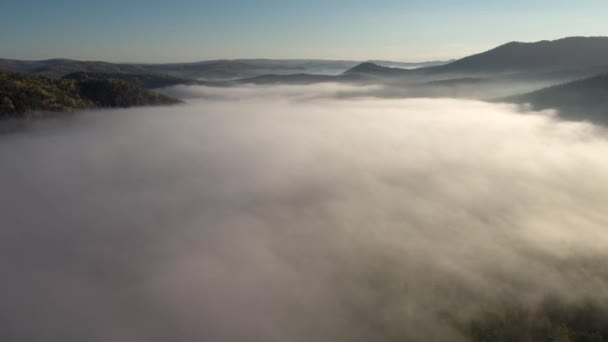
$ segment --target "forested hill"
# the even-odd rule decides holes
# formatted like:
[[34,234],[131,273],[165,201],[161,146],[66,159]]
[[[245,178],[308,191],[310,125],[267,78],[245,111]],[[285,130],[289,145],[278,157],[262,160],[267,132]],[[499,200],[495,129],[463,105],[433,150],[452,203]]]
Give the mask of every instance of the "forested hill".
[[0,118],[25,118],[40,115],[45,112],[71,112],[84,109],[118,107],[127,107],[151,105],[164,105],[180,103],[179,100],[145,89],[140,84],[119,79],[109,78],[63,79],[6,72],[0,72]]
[[70,79],[79,81],[95,79],[111,79],[122,80],[130,83],[134,83],[146,89],[155,89],[178,85],[207,85],[207,82],[200,81],[163,74],[137,74],[115,73],[100,73],[76,72],[67,75],[62,78],[66,79]]
[[550,108],[559,110],[560,117],[575,120],[586,120],[606,125],[608,122],[608,74],[603,74],[598,76],[547,88],[530,93],[510,97],[500,100],[515,103],[526,103],[531,105],[533,109],[537,110],[550,109]]

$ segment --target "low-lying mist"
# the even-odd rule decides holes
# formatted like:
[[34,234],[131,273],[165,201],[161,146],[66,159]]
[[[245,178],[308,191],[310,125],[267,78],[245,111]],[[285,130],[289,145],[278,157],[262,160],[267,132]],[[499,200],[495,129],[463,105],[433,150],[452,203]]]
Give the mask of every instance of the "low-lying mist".
[[0,252],[0,296],[0,340],[11,341],[130,341],[465,341],[467,323],[486,310],[506,302],[537,303],[549,297],[565,302],[606,300],[608,271],[602,260],[607,256],[608,140],[604,130],[589,124],[556,121],[551,112],[519,114],[514,106],[448,99],[334,99],[339,94],[370,91],[354,87],[328,85],[311,87],[175,88],[167,91],[191,97],[187,105],[85,113],[40,123],[24,131],[0,136]]

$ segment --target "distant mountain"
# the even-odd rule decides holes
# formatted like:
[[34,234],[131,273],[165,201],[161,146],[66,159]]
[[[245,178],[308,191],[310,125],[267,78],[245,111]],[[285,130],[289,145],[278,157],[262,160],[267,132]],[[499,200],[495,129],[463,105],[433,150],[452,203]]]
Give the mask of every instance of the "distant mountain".
[[365,62],[354,67],[344,72],[344,75],[351,75],[355,74],[360,75],[376,76],[385,77],[391,77],[407,75],[411,74],[411,70],[381,66],[374,63],[369,62]]
[[38,75],[57,77],[62,77],[68,74],[76,72],[103,73],[128,73],[132,74],[141,73],[146,73],[146,70],[135,65],[118,64],[96,61],[79,61],[63,59],[56,59],[40,61],[23,61],[0,59],[0,71],[28,73]]
[[409,70],[403,69],[391,68],[377,65],[370,62],[363,62],[347,70],[339,75],[324,75],[303,73],[283,75],[279,74],[269,74],[253,77],[240,79],[235,81],[237,83],[260,84],[296,84],[300,85],[320,83],[337,82],[363,82],[370,81],[370,78],[375,76],[384,77],[399,75],[409,72]]
[[319,83],[329,83],[338,82],[355,83],[367,80],[366,79],[354,74],[348,75],[337,75],[339,76],[327,75],[301,74],[283,75],[277,75],[271,74],[269,75],[264,75],[251,78],[246,78],[234,81],[230,84],[246,84],[269,85],[274,84],[297,85],[307,85]]
[[0,118],[25,118],[35,116],[42,112],[71,112],[84,109],[114,107],[126,107],[150,105],[163,105],[179,103],[181,101],[145,89],[136,83],[110,78],[94,78],[78,80],[29,75],[17,73],[0,72]]
[[266,75],[249,78],[241,79],[234,82],[245,84],[256,84],[261,85],[280,84],[303,85],[319,83],[332,82],[336,82],[340,79],[337,76],[327,75],[299,74],[287,75],[279,75],[269,74],[271,75]]
[[[118,74],[161,74],[190,79],[221,80],[231,80],[243,78],[250,78],[270,74],[280,75],[299,74],[311,74],[338,75],[362,62],[358,61],[324,60],[282,60],[258,59],[217,60],[189,63],[149,64],[110,63],[98,61],[80,61],[65,59],[57,59],[37,61],[25,61],[5,59],[0,59],[0,71],[18,72],[57,77],[61,77],[76,72]],[[409,63],[385,61],[380,61],[376,64],[387,66],[402,66],[408,68],[414,68],[431,65],[441,64],[443,62],[415,63]]]
[[413,62],[398,62],[382,60],[372,60],[368,61],[368,62],[381,66],[389,67],[394,68],[411,69],[415,69],[429,67],[446,65],[455,61],[455,59],[445,61],[440,61],[418,62],[419,63]]
[[251,66],[250,72],[252,76],[259,76],[267,74],[287,75],[292,74],[311,74],[334,75],[340,74],[345,70],[359,63],[358,61],[331,60],[307,59],[284,60],[262,59],[241,59],[229,61],[233,63],[243,63]]
[[586,120],[604,124],[608,124],[608,74],[604,74],[594,77],[547,88],[533,92],[501,99],[500,101],[523,104],[530,104],[534,110],[554,109],[558,109],[561,117],[576,120]]
[[[334,60],[307,60],[303,59],[299,60],[281,60],[259,59],[238,59],[240,60],[221,61],[225,67],[232,68],[232,64],[238,63],[242,66],[248,66],[241,68],[241,72],[245,72],[259,76],[270,74],[279,75],[302,74],[333,75],[338,75],[349,69],[361,64],[361,61]],[[388,61],[374,61],[373,63],[383,66],[391,67],[410,68],[416,68],[446,64],[446,62],[434,61],[436,62],[428,62],[412,63]],[[204,62],[208,66],[212,65],[211,62]]]
[[189,63],[147,64],[122,64],[92,61],[79,61],[64,59],[56,59],[40,61],[24,61],[0,59],[0,70],[60,77],[76,72],[122,74],[161,74],[190,79],[221,80],[232,80],[269,75],[283,75],[302,74],[325,75],[356,74],[377,77],[393,77],[404,76],[421,79],[426,78],[430,81],[448,77],[455,78],[485,76],[519,73],[538,73],[558,75],[569,70],[569,78],[589,76],[589,70],[605,66],[608,70],[608,37],[572,37],[551,41],[543,41],[531,43],[513,42],[505,44],[491,50],[450,62],[434,62],[412,63],[385,61],[373,61],[365,62],[334,60],[287,60],[253,59],[217,60]]
[[467,57],[443,66],[428,68],[424,71],[435,73],[490,73],[540,71],[544,71],[594,67],[608,64],[608,37],[571,37],[552,41],[543,41],[532,43],[513,42],[505,44],[489,51]]
[[355,66],[344,73],[347,74],[354,73],[378,77],[407,77],[411,79],[419,79],[426,78],[430,81],[439,80],[446,77],[459,78],[486,76],[497,76],[507,74],[524,74],[529,78],[534,76],[543,77],[552,77],[558,81],[565,81],[589,76],[608,69],[608,37],[571,37],[553,41],[543,41],[532,43],[511,42],[485,52],[460,59],[444,65],[427,67],[411,70],[400,68],[392,68],[368,62]]
[[189,63],[155,64],[142,64],[137,66],[145,70],[149,73],[158,73],[171,75],[181,77],[201,79],[226,80],[255,76],[262,74],[255,71],[259,68],[250,64],[239,61],[221,60],[216,61],[212,61]]
[[66,63],[73,62],[66,59],[55,59],[35,61],[19,60],[4,59],[0,58],[0,71],[14,72],[29,73],[33,73],[37,71],[53,65]]

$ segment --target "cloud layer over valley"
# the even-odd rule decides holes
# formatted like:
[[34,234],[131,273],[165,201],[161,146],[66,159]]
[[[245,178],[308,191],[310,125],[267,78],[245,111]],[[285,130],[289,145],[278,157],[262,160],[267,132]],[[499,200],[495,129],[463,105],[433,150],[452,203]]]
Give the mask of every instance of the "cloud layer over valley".
[[323,85],[310,87],[176,88],[166,91],[188,97],[187,105],[93,112],[42,122],[27,130],[0,136],[0,223],[1,277],[0,340],[11,341],[148,341],[456,341],[464,338],[460,326],[486,308],[504,301],[536,302],[552,295],[565,301],[605,300],[608,271],[599,261],[607,255],[608,141],[605,130],[589,124],[557,121],[550,112],[519,114],[514,106],[452,99],[339,99],[343,94],[366,93],[370,88]]

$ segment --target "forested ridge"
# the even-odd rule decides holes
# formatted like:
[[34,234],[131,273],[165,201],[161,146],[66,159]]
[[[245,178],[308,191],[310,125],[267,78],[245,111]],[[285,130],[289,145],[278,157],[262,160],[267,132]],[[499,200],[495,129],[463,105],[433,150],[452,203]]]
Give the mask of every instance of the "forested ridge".
[[173,104],[181,102],[176,99],[145,89],[140,84],[123,79],[117,79],[109,77],[103,78],[69,79],[38,76],[8,72],[0,72],[0,117],[7,118],[24,118],[38,116],[45,112],[72,112],[85,109]]
[[503,101],[517,103],[526,103],[531,105],[533,110],[556,109],[560,111],[560,117],[568,119],[579,120],[586,120],[605,125],[608,123],[608,73],[593,77],[547,88],[526,94],[513,96],[500,100]]

